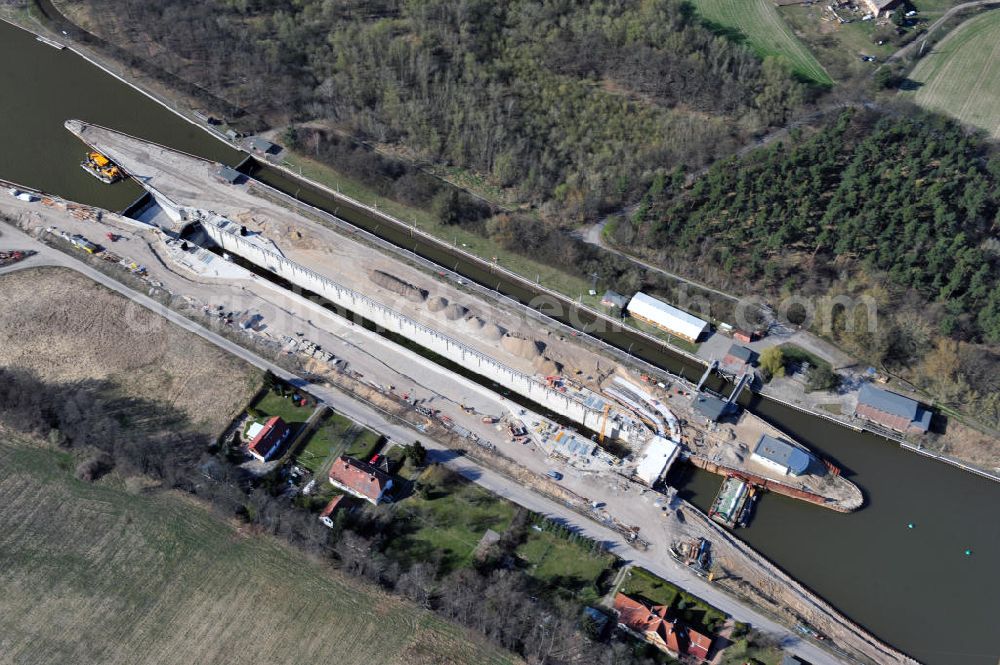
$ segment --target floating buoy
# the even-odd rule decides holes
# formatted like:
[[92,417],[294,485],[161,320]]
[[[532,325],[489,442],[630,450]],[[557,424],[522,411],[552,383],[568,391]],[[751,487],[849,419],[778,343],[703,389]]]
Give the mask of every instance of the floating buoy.
[[972,552],[972,550],[970,549],[966,549],[964,553],[965,553],[966,556],[971,556]]
[[911,522],[907,524],[907,528],[909,529],[913,529],[914,527],[914,523]]

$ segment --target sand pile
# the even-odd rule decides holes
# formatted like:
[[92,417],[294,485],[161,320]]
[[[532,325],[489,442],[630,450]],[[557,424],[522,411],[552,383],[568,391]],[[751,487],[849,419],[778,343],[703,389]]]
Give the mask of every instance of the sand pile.
[[385,272],[377,270],[371,270],[368,275],[372,281],[383,288],[402,296],[409,300],[419,303],[424,301],[427,298],[428,292]]
[[471,315],[464,320],[465,324],[472,333],[481,333],[486,324],[485,320],[477,316]]
[[563,366],[546,356],[539,356],[532,363],[533,367],[537,373],[546,376],[558,375],[562,373]]
[[448,307],[449,301],[442,297],[435,297],[430,299],[427,303],[427,307],[429,311],[436,313],[441,311]]
[[468,314],[469,310],[461,305],[451,304],[444,309],[444,314],[447,319],[453,321],[463,318]]
[[502,327],[495,324],[487,324],[482,331],[484,338],[494,342],[498,341],[508,332]]
[[540,356],[544,347],[544,343],[508,333],[500,339],[500,345],[505,351],[522,358],[533,360]]

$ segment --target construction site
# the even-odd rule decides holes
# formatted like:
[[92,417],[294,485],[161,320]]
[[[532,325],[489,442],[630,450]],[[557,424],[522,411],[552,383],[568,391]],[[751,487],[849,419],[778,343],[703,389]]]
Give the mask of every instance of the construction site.
[[[344,389],[383,409],[402,414],[418,429],[467,443],[511,477],[522,478],[525,487],[539,487],[598,522],[626,535],[635,547],[665,556],[699,537],[712,542],[716,559],[732,572],[733,592],[745,596],[774,576],[787,581],[786,592],[768,595],[775,613],[794,608],[789,617],[825,626],[830,634],[847,625],[825,605],[679,499],[663,480],[673,464],[684,461],[794,496],[844,513],[861,506],[861,492],[797,442],[734,403],[747,381],[739,381],[729,397],[708,395],[700,389],[715,366],[710,366],[699,383],[629,367],[585,336],[577,336],[532,309],[521,308],[443,269],[433,269],[316,213],[302,214],[282,195],[250,179],[235,185],[220,176],[221,166],[102,128],[70,121],[69,128],[148,190],[151,203],[130,218],[36,193],[6,200],[21,228],[52,245],[127,278],[176,309],[303,373],[310,380]],[[750,452],[764,435],[783,441],[810,459],[809,469],[789,475]],[[728,416],[716,422],[702,417],[696,404],[707,396],[729,403]],[[675,510],[689,513],[687,522],[674,517]]]
[[[727,418],[716,422],[703,418],[695,407],[708,373],[696,384],[674,377],[653,377],[623,365],[585,337],[566,334],[564,328],[527,307],[520,307],[445,270],[430,268],[399,251],[394,253],[365,236],[348,231],[318,211],[304,215],[285,196],[249,178],[233,184],[219,165],[93,125],[69,121],[67,127],[89,146],[117,164],[150,192],[151,203],[130,226],[153,234],[162,259],[218,282],[242,282],[240,290],[264,294],[284,312],[302,313],[304,321],[226,306],[222,313],[209,297],[203,304],[218,313],[257,317],[246,329],[281,347],[287,353],[308,354],[315,372],[341,371],[346,361],[325,329],[349,326],[355,330],[374,328],[405,338],[417,357],[428,350],[464,369],[465,392],[500,394],[524,407],[500,414],[465,404],[462,394],[451,397],[460,408],[445,415],[454,425],[486,440],[513,440],[584,471],[601,469],[655,486],[677,460],[685,459],[723,475],[737,475],[844,513],[861,506],[860,491],[817,458],[805,473],[793,475],[762,463],[750,452],[764,433],[801,448],[801,444],[734,404],[746,381],[740,381],[727,401],[734,408]],[[513,437],[500,420],[522,415],[525,435]],[[392,378],[374,382],[390,393],[408,382]],[[348,315],[332,318],[316,298]],[[351,362],[352,368],[370,379],[379,375]],[[322,312],[327,325],[316,326],[311,315]],[[484,417],[499,419],[497,423],[483,423]]]

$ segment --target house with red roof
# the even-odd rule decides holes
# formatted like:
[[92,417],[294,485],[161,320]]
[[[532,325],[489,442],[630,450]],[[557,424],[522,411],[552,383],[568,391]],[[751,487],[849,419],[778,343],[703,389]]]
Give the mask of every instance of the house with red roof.
[[667,618],[668,606],[656,605],[648,607],[642,603],[621,593],[617,593],[614,600],[613,609],[618,615],[619,626],[663,651],[675,658],[686,654],[702,660],[706,660],[712,644],[712,639]]
[[383,501],[386,494],[393,484],[390,476],[381,469],[362,461],[342,455],[332,466],[329,473],[329,480],[331,484],[353,495],[366,500],[376,505]]
[[274,416],[266,421],[263,425],[255,423],[248,428],[247,433],[251,437],[251,441],[247,449],[248,453],[260,462],[268,462],[291,433],[291,429],[279,416]]

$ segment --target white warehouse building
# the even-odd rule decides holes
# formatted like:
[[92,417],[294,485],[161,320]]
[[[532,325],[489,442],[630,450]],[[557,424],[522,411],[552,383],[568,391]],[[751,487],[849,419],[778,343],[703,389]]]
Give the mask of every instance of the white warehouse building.
[[628,313],[635,318],[658,327],[667,332],[692,342],[696,341],[708,327],[708,322],[640,292],[634,295],[628,305]]

